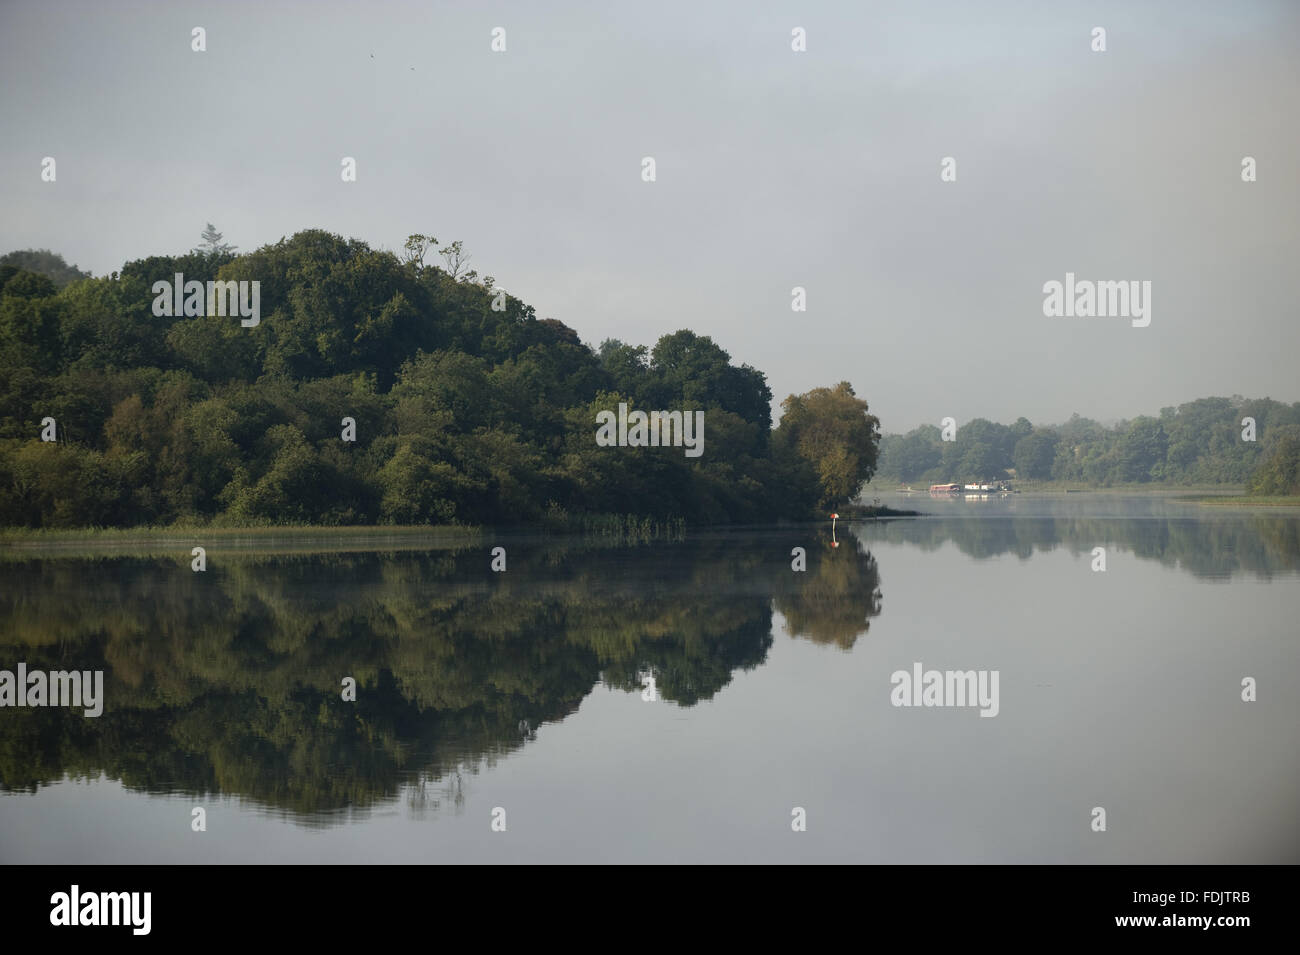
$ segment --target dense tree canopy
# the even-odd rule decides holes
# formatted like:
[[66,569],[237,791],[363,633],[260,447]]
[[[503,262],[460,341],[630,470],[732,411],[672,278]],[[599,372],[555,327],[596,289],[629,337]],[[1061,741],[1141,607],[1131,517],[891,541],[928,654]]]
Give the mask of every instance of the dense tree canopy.
[[[608,341],[595,351],[560,321],[536,318],[533,309],[470,269],[458,242],[442,247],[430,236],[413,236],[403,257],[319,230],[308,230],[239,256],[211,226],[198,250],[128,262],[117,274],[65,284],[15,266],[0,267],[0,524],[30,526],[130,525],[212,520],[231,523],[507,523],[582,512],[628,513],[706,523],[807,517],[819,501],[851,498],[876,461],[875,421],[845,385],[800,396],[785,432],[796,440],[772,441],[771,394],[762,371],[738,364],[712,339],[684,329],[663,337],[651,348]],[[704,455],[688,459],[680,447],[600,447],[594,440],[597,411],[615,409],[622,402],[643,410],[703,410],[706,414]],[[260,282],[260,321],[249,328],[230,316],[156,314],[154,284],[179,274],[188,282]],[[43,420],[54,418],[57,441],[42,442]],[[435,248],[444,265],[424,263]],[[348,418],[356,440],[343,440]]]

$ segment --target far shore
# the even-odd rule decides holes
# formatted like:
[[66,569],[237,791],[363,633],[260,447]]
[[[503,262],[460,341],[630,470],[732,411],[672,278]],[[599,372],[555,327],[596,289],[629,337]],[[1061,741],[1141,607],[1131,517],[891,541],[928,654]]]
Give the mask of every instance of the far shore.
[[[1072,494],[1161,497],[1184,503],[1218,507],[1273,508],[1300,507],[1300,496],[1273,496],[1249,495],[1242,486],[1222,485],[1194,485],[1176,486],[1144,484],[1092,486],[1075,482],[1013,482],[1014,493],[1026,495],[1057,496]],[[867,484],[861,495],[863,499],[882,498],[887,495],[906,495],[899,484]],[[911,486],[911,494],[927,495],[929,485],[919,482]]]
[[1273,497],[1242,495],[1229,495],[1227,496],[1197,497],[1188,497],[1183,499],[1188,503],[1193,503],[1208,506],[1231,507],[1300,507],[1300,496],[1289,496]]
[[[1056,495],[1070,493],[1166,496],[1239,497],[1246,495],[1244,487],[1235,485],[1158,485],[1147,483],[1103,486],[1086,484],[1078,482],[1018,482],[1013,479],[1009,482],[1016,493],[1027,494]],[[891,494],[901,493],[901,485],[896,483],[866,485],[860,497],[866,499]],[[928,493],[929,482],[918,482],[910,486],[913,493]],[[1259,497],[1254,500],[1279,500],[1275,498]]]

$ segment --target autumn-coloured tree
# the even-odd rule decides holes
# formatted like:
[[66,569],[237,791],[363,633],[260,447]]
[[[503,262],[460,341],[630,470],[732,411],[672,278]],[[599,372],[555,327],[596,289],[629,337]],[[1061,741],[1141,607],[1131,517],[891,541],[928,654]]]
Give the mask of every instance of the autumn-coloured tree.
[[782,403],[783,415],[775,437],[779,443],[813,465],[818,476],[821,507],[851,500],[875,471],[880,436],[878,418],[868,413],[868,402],[858,398],[849,382],[841,382],[832,388],[817,388],[800,395],[791,395]]

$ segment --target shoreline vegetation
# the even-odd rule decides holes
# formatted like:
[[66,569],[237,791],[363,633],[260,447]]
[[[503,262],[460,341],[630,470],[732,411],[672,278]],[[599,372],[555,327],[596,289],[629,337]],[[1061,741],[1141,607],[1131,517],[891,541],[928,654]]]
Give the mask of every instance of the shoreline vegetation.
[[156,557],[168,556],[189,562],[192,548],[201,545],[210,556],[257,553],[305,554],[339,552],[456,550],[484,542],[483,528],[456,526],[352,526],[289,525],[245,527],[160,527],[56,529],[0,528],[0,560],[64,555],[87,556],[110,556],[116,554]]
[[[502,534],[568,535],[627,543],[685,540],[690,531],[705,532],[756,527],[799,527],[826,523],[826,518],[796,521],[783,520],[747,525],[691,525],[681,518],[659,520],[633,514],[554,515],[536,522],[511,525],[322,525],[306,524],[227,526],[192,524],[129,527],[49,528],[0,527],[0,550],[32,552],[83,546],[108,549],[158,546],[191,547],[197,545],[223,552],[283,548],[285,552],[328,550],[438,549],[482,545]],[[1191,505],[1251,508],[1300,508],[1300,496],[1272,497],[1246,494],[1241,488],[1153,488],[1148,485],[1121,487],[1076,487],[1052,484],[1027,487],[1020,492],[1028,497],[1085,493],[1090,495],[1159,497]],[[930,516],[924,511],[888,506],[853,503],[839,507],[840,523]],[[901,492],[868,486],[866,496]],[[925,498],[925,489],[913,491]]]
[[198,545],[213,553],[263,552],[302,553],[333,551],[370,551],[460,549],[497,542],[515,535],[563,535],[590,542],[628,544],[686,540],[686,522],[680,518],[661,520],[630,514],[582,514],[519,525],[487,526],[451,525],[275,525],[215,526],[194,524],[116,528],[0,528],[0,553],[27,554],[79,549],[106,552],[121,550],[173,555]]
[[[1070,494],[1155,497],[1162,497],[1187,503],[1232,506],[1295,506],[1300,503],[1300,495],[1268,495],[1254,494],[1242,486],[1204,484],[1198,485],[1154,486],[1149,483],[1094,485],[1068,481],[1013,481],[1014,493],[1026,495],[1055,496]],[[909,493],[894,485],[870,483],[863,489],[863,497],[905,496]],[[929,488],[918,485],[910,489],[910,495],[927,496]]]
[[[0,550],[29,552],[81,547],[110,549],[148,547],[185,548],[200,545],[213,552],[261,551],[281,547],[285,552],[323,550],[386,550],[459,548],[490,544],[517,535],[542,537],[556,535],[615,543],[681,542],[687,539],[688,525],[683,519],[656,520],[632,514],[612,515],[582,515],[521,525],[493,526],[433,525],[421,526],[350,525],[208,526],[195,525],[122,528],[0,528]],[[841,509],[840,522],[923,516],[921,512],[878,506],[849,505]],[[802,521],[783,521],[754,525],[696,525],[693,529],[702,533],[760,527],[808,527],[830,523],[825,519]]]
[[[1174,496],[1192,494],[1207,496],[1241,496],[1246,494],[1246,489],[1241,486],[1208,484],[1196,485],[1155,485],[1148,483],[1132,484],[1093,485],[1076,481],[1029,481],[1008,479],[1014,493],[1042,495],[1053,495],[1082,493],[1147,496]],[[867,499],[906,493],[898,486],[890,482],[881,483],[871,482],[863,488],[862,497]],[[909,488],[912,494],[928,494],[929,486],[918,483]]]
[[[1242,485],[1220,484],[1202,484],[1156,485],[1149,483],[1092,484],[1076,481],[1029,481],[1010,478],[1006,479],[1015,494],[1054,496],[1066,494],[1082,494],[1182,498],[1212,502],[1235,500],[1248,501],[1263,505],[1300,501],[1300,494],[1259,494]],[[861,499],[882,499],[887,496],[928,495],[929,485],[918,482],[905,491],[898,482],[874,480],[863,486]]]
[[839,509],[840,520],[869,520],[916,517],[924,516],[922,512],[913,510],[895,508],[885,505],[871,505],[849,504]]

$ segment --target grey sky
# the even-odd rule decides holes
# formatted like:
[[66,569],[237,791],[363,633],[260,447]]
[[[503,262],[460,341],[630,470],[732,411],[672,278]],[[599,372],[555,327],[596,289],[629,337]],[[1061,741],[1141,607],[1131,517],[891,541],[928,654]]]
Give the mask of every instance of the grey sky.
[[[476,268],[594,344],[607,336],[646,344],[682,326],[713,337],[734,356],[765,371],[776,397],[847,378],[892,432],[941,418],[1058,421],[1075,412],[1110,420],[1217,393],[1299,400],[1295,359],[1300,351],[1294,288],[1300,213],[1300,4],[1290,3],[436,3],[20,3],[0,2],[0,169],[4,176],[0,250],[46,246],[100,275],[134,258],[189,249],[208,220],[244,251],[314,226],[394,249],[414,230],[464,242]],[[1089,279],[1151,279],[1152,324],[1134,329],[1126,319],[1052,319],[1042,316],[1043,284],[1070,271]],[[340,157],[357,158],[358,182],[340,182]],[[808,289],[808,312],[790,312],[791,287]],[[40,182],[41,157],[57,158],[58,182]],[[1106,27],[1108,52],[1090,52],[1090,29]],[[941,157],[957,158],[957,182],[939,181]],[[206,27],[208,52],[190,51],[191,27]],[[656,157],[658,182],[641,182],[641,157]],[[507,29],[507,53],[490,52],[492,27]],[[1240,160],[1257,158],[1258,182],[1241,182]],[[807,29],[808,52],[790,51],[792,27]]]

